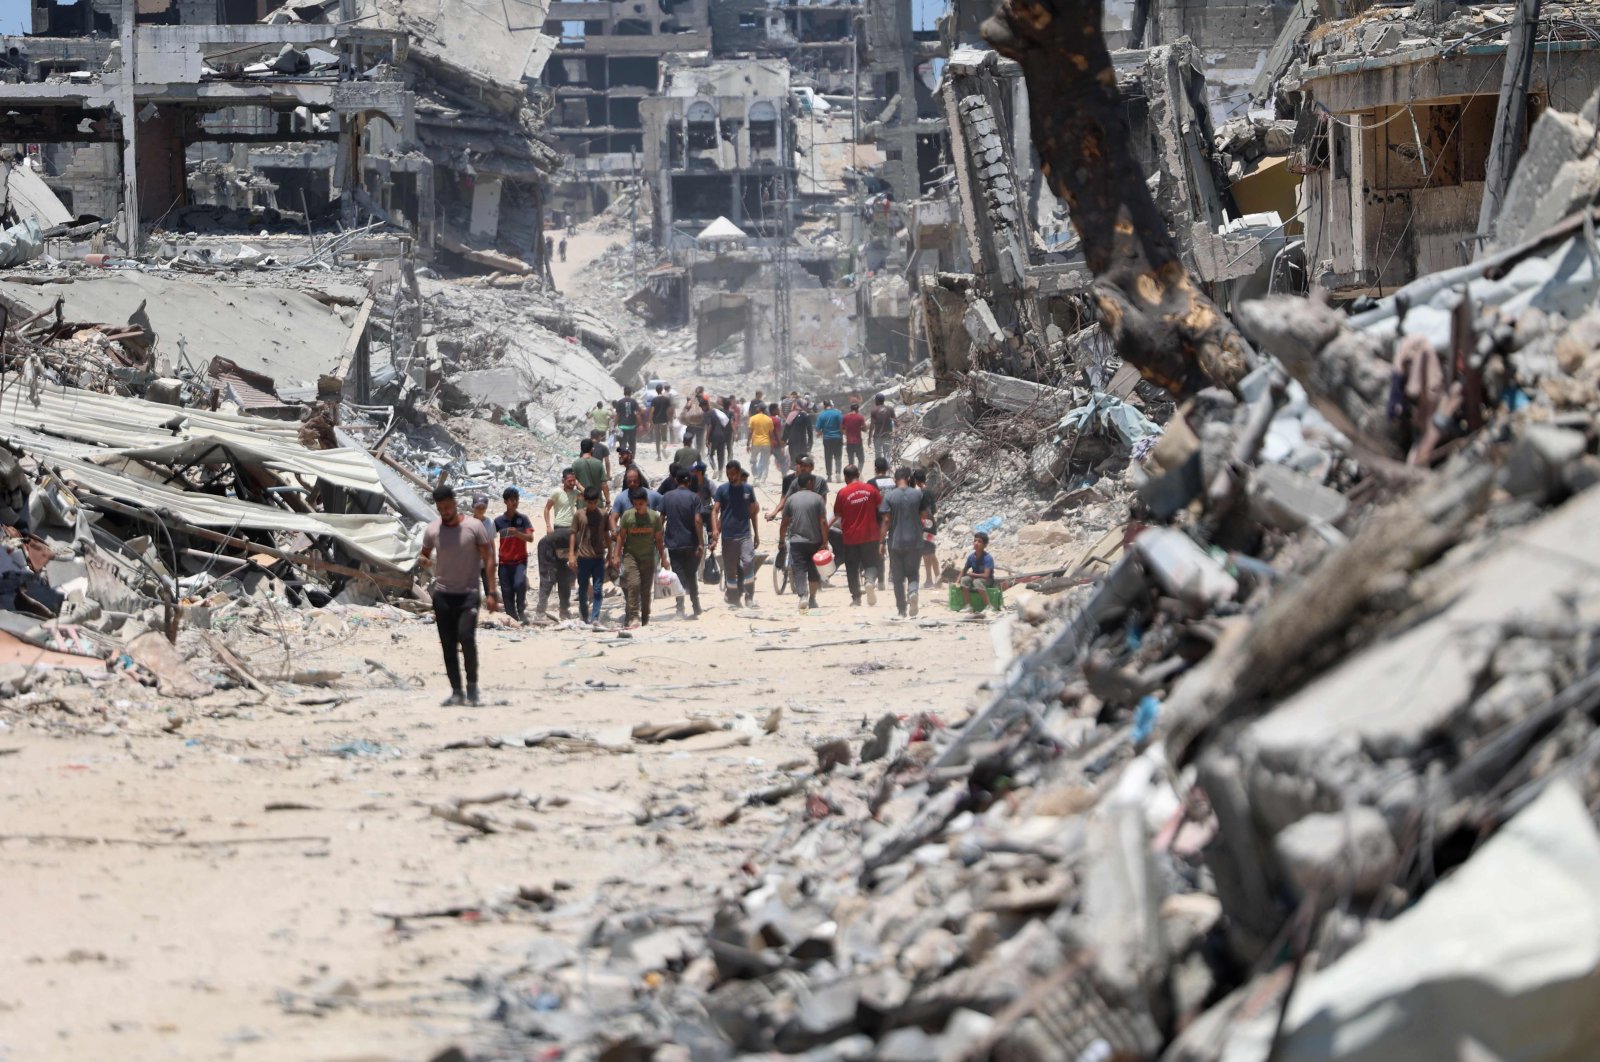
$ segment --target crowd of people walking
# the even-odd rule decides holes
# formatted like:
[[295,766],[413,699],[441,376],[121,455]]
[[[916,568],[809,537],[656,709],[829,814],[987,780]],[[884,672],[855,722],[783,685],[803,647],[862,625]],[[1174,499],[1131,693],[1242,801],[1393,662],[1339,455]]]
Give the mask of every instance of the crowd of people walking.
[[[524,624],[566,621],[577,620],[597,630],[605,629],[606,584],[614,584],[622,601],[620,628],[631,629],[650,624],[653,600],[671,598],[679,618],[698,620],[707,604],[702,593],[720,591],[727,608],[757,607],[756,573],[765,564],[775,565],[803,614],[818,607],[818,595],[835,567],[844,567],[851,606],[876,605],[878,592],[892,586],[898,620],[917,617],[922,583],[940,578],[935,549],[936,501],[922,474],[902,466],[891,473],[896,411],[883,394],[866,404],[852,395],[843,408],[792,392],[771,403],[760,390],[749,399],[710,396],[701,387],[685,398],[658,383],[640,400],[630,391],[611,405],[596,404],[572,462],[543,501],[541,536],[516,487],[504,488],[501,512],[490,517],[488,495],[473,496],[470,514],[461,512],[452,487],[434,491],[439,518],[425,532],[421,563],[432,568],[435,615],[454,703],[477,703],[477,658],[474,633],[482,606]],[[993,560],[983,561],[986,537],[962,570],[962,586],[968,594],[993,578]],[[665,476],[653,482],[636,459],[643,444],[668,465]],[[776,501],[764,512],[758,494],[776,470]],[[528,611],[530,554],[539,585],[533,609]],[[812,453],[819,442],[825,463],[818,471]],[[864,468],[868,445],[874,456],[870,476]]]

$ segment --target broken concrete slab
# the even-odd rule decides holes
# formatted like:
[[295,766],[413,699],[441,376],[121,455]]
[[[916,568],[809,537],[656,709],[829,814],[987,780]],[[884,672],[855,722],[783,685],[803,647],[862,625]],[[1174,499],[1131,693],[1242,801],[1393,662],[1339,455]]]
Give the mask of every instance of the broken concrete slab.
[[1277,1010],[1236,1026],[1221,1056],[1225,1062],[1263,1059],[1276,1039],[1274,1057],[1289,1062],[1329,1059],[1456,1058],[1468,1043],[1490,1058],[1583,1058],[1600,1039],[1600,1010],[1591,1005],[1600,988],[1600,904],[1593,884],[1600,879],[1600,837],[1579,793],[1560,780],[1477,851],[1458,871],[1425,894],[1416,906],[1389,923],[1375,926],[1367,939],[1333,965],[1302,980],[1289,1004],[1281,1037],[1275,1037]]
[[969,379],[974,397],[979,403],[1010,413],[1028,413],[1042,419],[1057,420],[1076,405],[1076,399],[1070,391],[1014,377],[980,371],[969,374]]

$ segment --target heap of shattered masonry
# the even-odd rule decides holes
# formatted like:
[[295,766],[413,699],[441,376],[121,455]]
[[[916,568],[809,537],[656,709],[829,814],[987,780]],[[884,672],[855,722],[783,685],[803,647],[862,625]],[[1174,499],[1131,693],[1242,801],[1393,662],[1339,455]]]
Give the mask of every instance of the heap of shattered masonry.
[[[1036,628],[1033,650],[1010,661],[987,707],[960,721],[894,703],[817,748],[817,761],[727,806],[722,822],[769,803],[793,812],[705,908],[640,911],[596,923],[583,949],[532,948],[522,969],[476,983],[504,1030],[491,1054],[525,1054],[530,1041],[560,1043],[573,1058],[1011,1059],[1308,1059],[1329,1057],[1447,1057],[1469,1039],[1492,1057],[1580,1057],[1600,1030],[1589,996],[1600,979],[1593,887],[1600,873],[1600,640],[1599,532],[1600,282],[1586,236],[1598,214],[1590,208],[1503,241],[1506,249],[1463,268],[1424,277],[1351,317],[1287,295],[1243,304],[1234,316],[1262,359],[1235,391],[1205,390],[1182,403],[1151,440],[1111,438],[1124,452],[1104,504],[1125,503],[1118,526],[1075,573],[1027,596],[1019,618]],[[1531,189],[1522,177],[1509,194],[1515,210]]]

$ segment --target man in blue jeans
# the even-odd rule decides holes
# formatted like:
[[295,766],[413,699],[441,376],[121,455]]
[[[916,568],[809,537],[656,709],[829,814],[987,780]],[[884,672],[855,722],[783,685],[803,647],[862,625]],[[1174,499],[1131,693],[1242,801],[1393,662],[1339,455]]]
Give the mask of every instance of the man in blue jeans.
[[495,527],[499,537],[499,559],[498,578],[501,595],[508,615],[521,623],[525,622],[525,605],[527,593],[527,575],[528,545],[533,539],[532,524],[526,515],[519,513],[520,492],[515,488],[509,487],[502,493],[506,512],[495,518]]
[[600,507],[601,491],[594,486],[584,490],[584,507],[575,513],[569,538],[567,564],[577,575],[579,612],[582,620],[597,629],[601,626],[602,602],[609,542],[609,513]]

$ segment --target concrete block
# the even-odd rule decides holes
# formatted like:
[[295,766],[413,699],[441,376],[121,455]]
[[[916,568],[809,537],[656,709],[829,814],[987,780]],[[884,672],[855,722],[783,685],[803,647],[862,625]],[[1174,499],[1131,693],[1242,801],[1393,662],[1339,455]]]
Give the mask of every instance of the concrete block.
[[1600,167],[1574,165],[1591,158],[1596,128],[1579,116],[1548,109],[1541,113],[1529,135],[1528,145],[1512,177],[1501,212],[1495,221],[1494,238],[1485,254],[1512,246],[1547,228],[1590,201],[1600,189]]
[[1284,531],[1293,532],[1315,523],[1336,524],[1348,513],[1348,503],[1343,495],[1284,465],[1264,464],[1255,470],[1251,478],[1249,493],[1252,518]]
[[1372,807],[1353,807],[1341,812],[1310,815],[1286,828],[1274,839],[1274,849],[1286,874],[1304,896],[1323,890],[1329,895],[1337,895],[1347,887],[1356,897],[1372,897],[1390,881],[1400,856],[1384,816]]
[[1587,440],[1582,432],[1545,425],[1529,425],[1518,440],[1501,474],[1500,483],[1513,496],[1542,498],[1555,491],[1562,483],[1562,471],[1565,465],[1578,459],[1587,449]]

